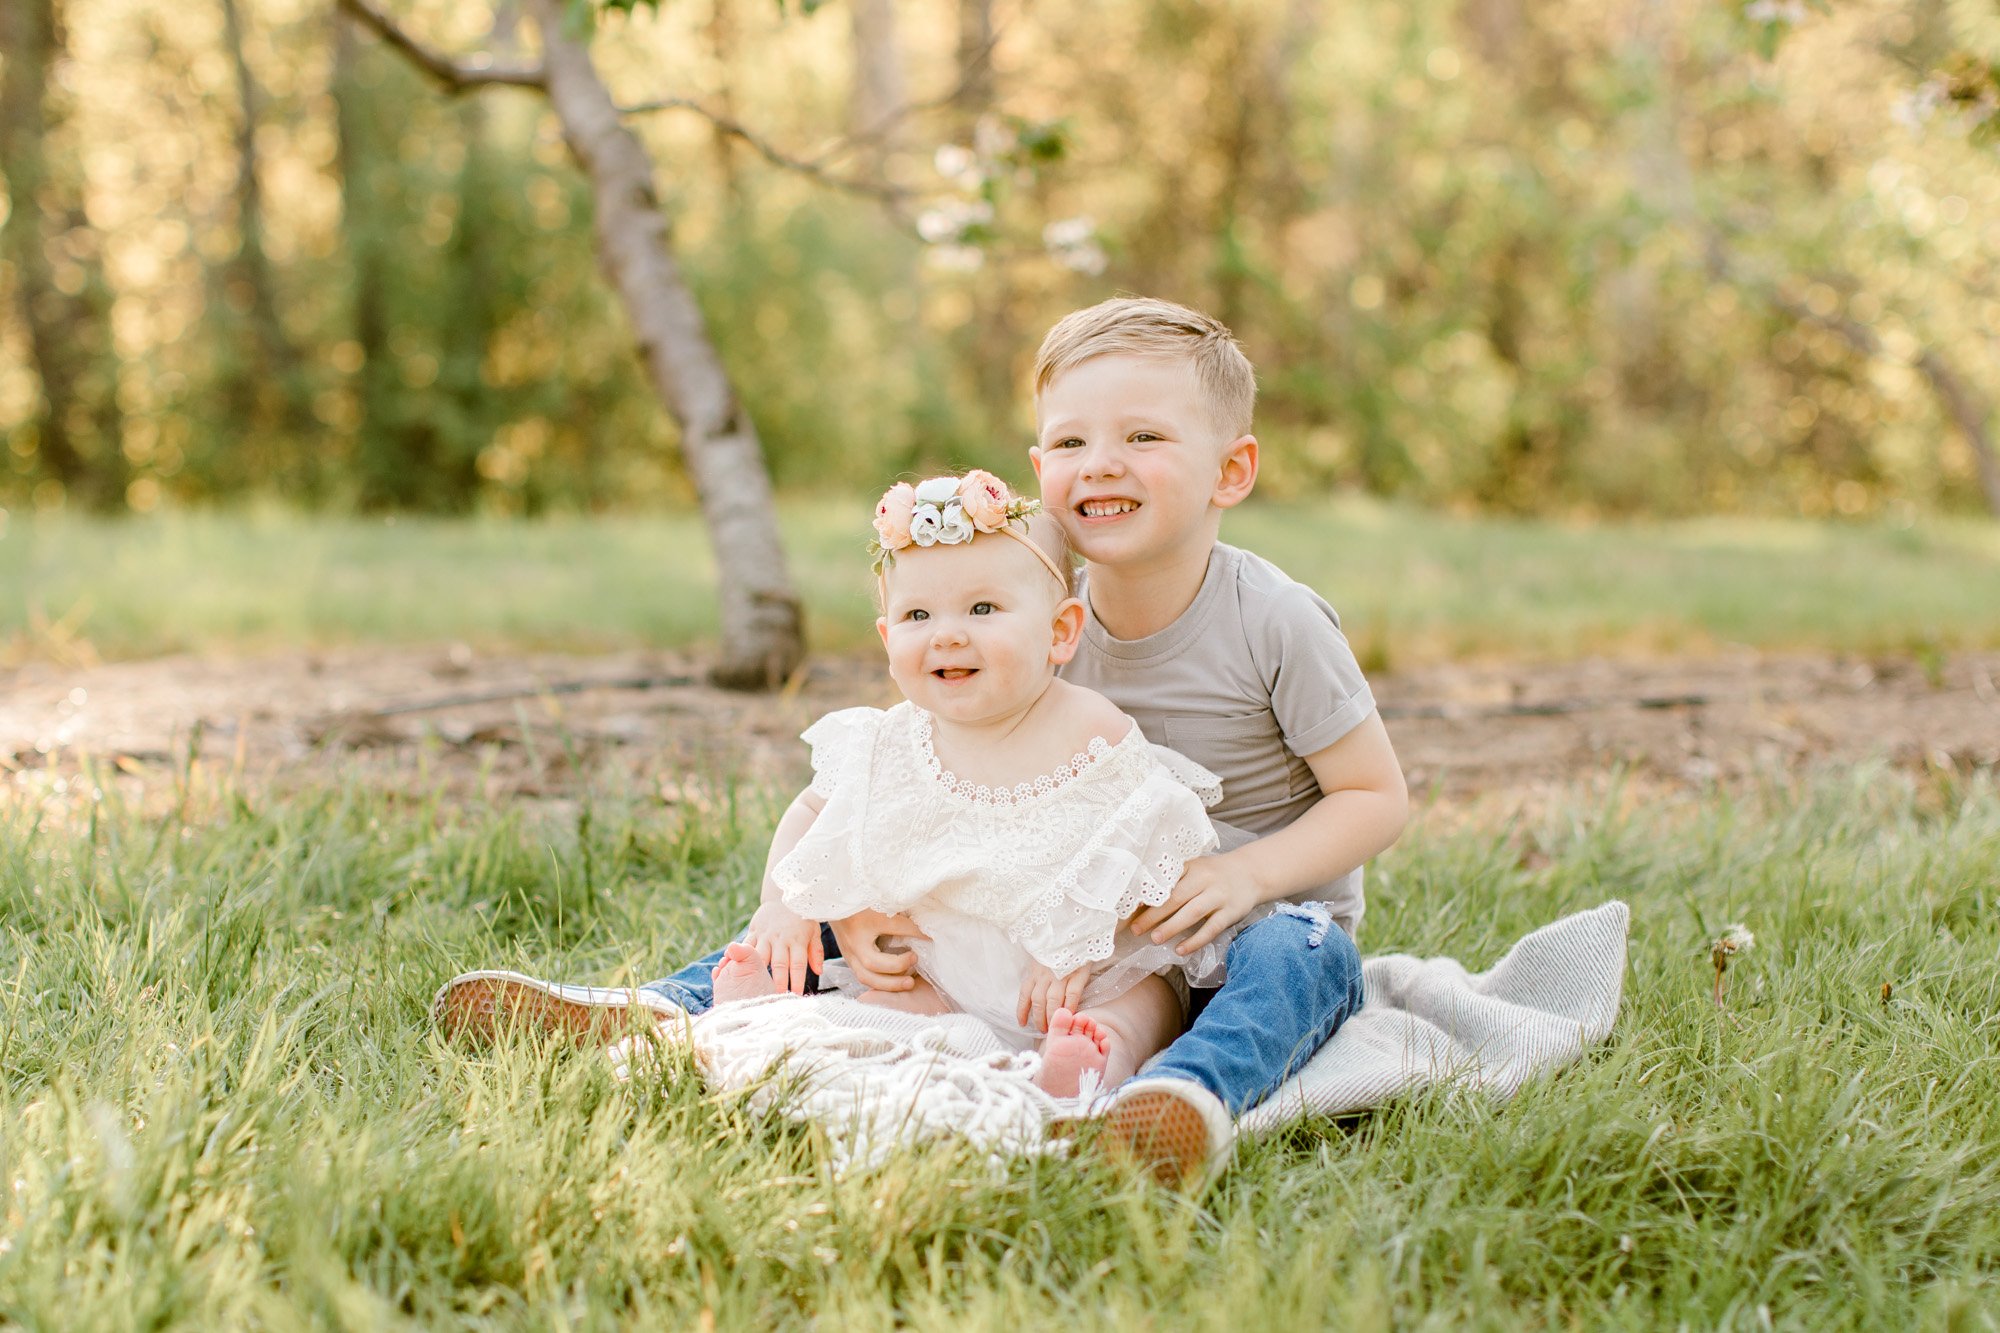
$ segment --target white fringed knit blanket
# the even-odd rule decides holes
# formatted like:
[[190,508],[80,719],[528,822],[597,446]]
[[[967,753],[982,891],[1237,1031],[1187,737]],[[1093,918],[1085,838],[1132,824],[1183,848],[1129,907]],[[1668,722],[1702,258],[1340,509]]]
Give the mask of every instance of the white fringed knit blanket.
[[[948,1136],[961,1138],[999,1158],[1061,1150],[1046,1134],[1050,1118],[1078,1109],[1050,1097],[1032,1084],[1038,1056],[1014,1052],[978,1020],[962,1015],[923,1017],[890,1012],[843,998],[776,996],[722,1007],[687,1023],[669,1038],[689,1044],[705,1077],[717,1090],[748,1092],[756,1102],[826,1128],[839,1166],[877,1162],[899,1147]],[[1523,938],[1492,969],[1474,975],[1454,960],[1385,955],[1364,960],[1365,1004],[1296,1075],[1237,1122],[1242,1133],[1263,1134],[1305,1115],[1350,1113],[1446,1080],[1508,1098],[1530,1078],[1564,1066],[1609,1035],[1622,995],[1629,917],[1626,905],[1615,901],[1546,925]],[[635,1050],[629,1043],[614,1049],[613,1061],[626,1070]]]

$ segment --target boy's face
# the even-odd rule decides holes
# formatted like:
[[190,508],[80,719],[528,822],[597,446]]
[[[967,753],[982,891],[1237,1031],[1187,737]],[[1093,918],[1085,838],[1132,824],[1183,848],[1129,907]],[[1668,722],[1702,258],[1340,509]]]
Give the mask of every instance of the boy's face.
[[1230,438],[1212,421],[1192,367],[1179,358],[1104,355],[1077,365],[1050,382],[1038,398],[1038,444],[1030,451],[1044,503],[1088,563],[1133,568],[1184,560],[1192,543],[1213,544],[1215,511],[1239,503],[1255,481],[1256,445],[1253,437]]
[[995,534],[963,544],[901,549],[884,579],[885,608],[877,626],[888,653],[890,674],[906,699],[936,716],[967,725],[1003,717],[1032,702],[1048,684],[1053,668],[1073,655],[1082,619],[1080,603],[1066,597],[1035,556],[1018,542]]

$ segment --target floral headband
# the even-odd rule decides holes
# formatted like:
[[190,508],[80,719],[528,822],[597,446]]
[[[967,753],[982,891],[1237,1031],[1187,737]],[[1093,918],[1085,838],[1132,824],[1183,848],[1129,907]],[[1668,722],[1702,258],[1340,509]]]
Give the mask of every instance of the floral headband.
[[1038,501],[1012,494],[1004,482],[987,472],[975,469],[960,477],[940,476],[916,484],[898,483],[886,491],[877,505],[873,524],[878,538],[871,546],[878,576],[884,576],[896,553],[912,546],[955,545],[969,542],[982,533],[1000,533],[1024,544],[1067,591],[1069,580],[1042,547],[1026,535],[1027,519],[1042,509]]

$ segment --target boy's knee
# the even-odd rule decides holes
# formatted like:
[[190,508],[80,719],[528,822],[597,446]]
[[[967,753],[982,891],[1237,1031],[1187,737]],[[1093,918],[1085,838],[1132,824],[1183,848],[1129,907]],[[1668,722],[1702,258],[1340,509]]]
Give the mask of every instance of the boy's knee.
[[1352,938],[1336,923],[1323,905],[1283,903],[1275,913],[1241,932],[1230,946],[1227,964],[1230,973],[1274,967],[1328,979],[1344,990],[1359,993],[1361,969],[1358,949]]

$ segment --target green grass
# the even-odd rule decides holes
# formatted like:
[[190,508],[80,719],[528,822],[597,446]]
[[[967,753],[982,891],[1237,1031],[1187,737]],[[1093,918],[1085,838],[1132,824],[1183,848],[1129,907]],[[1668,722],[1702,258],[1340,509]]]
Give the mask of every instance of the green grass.
[[[1616,895],[1635,909],[1627,1005],[1606,1048],[1505,1104],[1438,1094],[1249,1146],[1217,1191],[1193,1202],[1079,1163],[1041,1162],[996,1178],[959,1153],[932,1152],[838,1180],[813,1134],[703,1094],[686,1072],[633,1087],[614,1084],[602,1062],[525,1041],[484,1053],[441,1045],[425,1018],[432,988],[461,966],[502,965],[596,981],[642,979],[718,939],[744,913],[775,803],[751,791],[681,814],[608,790],[561,818],[384,795],[336,773],[289,795],[231,791],[195,776],[142,808],[113,785],[25,774],[0,791],[0,1181],[0,1321],[32,1327],[614,1327],[828,1328],[1263,1327],[1994,1328],[2000,1310],[2000,795],[1990,781],[1861,769],[1738,795],[1638,801],[1613,792],[1509,823],[1426,816],[1373,877],[1366,944],[1489,962],[1525,929]],[[1734,969],[1728,1015],[1711,1005],[1705,941],[1735,919],[1761,941]]]
[[[1353,499],[1306,506],[1250,506],[1229,517],[1224,536],[1266,554],[1334,601],[1371,670],[1476,655],[1555,660],[1586,653],[1707,651],[1724,644],[1857,652],[1925,652],[2000,644],[2000,525],[1928,520],[1916,529],[1748,519],[1595,528],[1450,516]],[[19,516],[0,527],[0,654],[54,646],[78,636],[108,657],[315,645],[463,640],[485,647],[595,649],[693,644],[713,635],[713,562],[693,514],[511,521],[316,518],[265,512],[174,515],[116,522]],[[782,520],[816,644],[847,649],[872,642],[864,500],[785,504]]]

